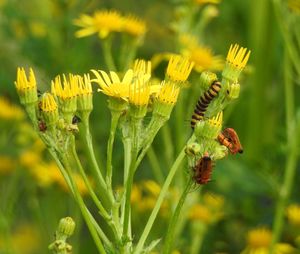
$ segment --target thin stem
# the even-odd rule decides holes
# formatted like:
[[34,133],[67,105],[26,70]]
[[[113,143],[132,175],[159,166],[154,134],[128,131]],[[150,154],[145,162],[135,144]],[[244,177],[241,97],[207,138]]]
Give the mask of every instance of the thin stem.
[[163,184],[164,178],[164,176],[161,169],[157,156],[152,146],[148,149],[147,156],[153,172],[153,174],[156,180],[159,184]]
[[104,247],[98,235],[98,233],[94,226],[92,221],[90,219],[90,214],[88,211],[87,207],[86,207],[82,198],[80,194],[73,178],[71,169],[68,161],[66,157],[62,155],[63,163],[64,165],[67,173],[70,180],[70,182],[74,192],[74,197],[78,204],[84,218],[91,234],[96,246],[98,251],[102,254],[106,254]]
[[[168,189],[174,177],[182,162],[185,157],[185,147],[184,147],[179,154],[170,170],[159,195],[155,205],[148,220],[135,249],[134,254],[140,254],[142,250],[145,242],[149,234],[161,206],[164,199],[167,194]],[[189,139],[188,143],[193,141],[195,140],[195,136],[193,136]]]
[[194,230],[192,231],[192,235],[193,237],[191,243],[191,249],[190,254],[197,254],[201,253],[201,250],[204,238],[207,228],[207,226],[201,222],[194,222],[192,226],[193,226]]
[[105,38],[107,39],[102,40],[102,44],[103,52],[104,59],[108,69],[111,71],[116,71],[116,67],[112,54],[112,48],[111,50],[112,42],[112,38],[110,37]]
[[73,156],[80,173],[83,178],[83,179],[91,197],[93,200],[103,218],[107,221],[110,221],[111,217],[110,216],[105,209],[98,198],[93,189],[86,175],[81,163],[79,159],[76,151],[74,139],[72,141],[72,156]]
[[99,191],[102,195],[100,200],[110,208],[114,201],[114,198],[111,191],[108,192],[108,195],[104,195],[107,194],[107,187],[96,159],[93,147],[92,138],[89,127],[89,121],[88,116],[86,116],[82,118],[83,126],[82,130],[87,148],[88,150],[88,156],[92,164],[91,164],[94,175],[96,177],[98,185]]
[[120,112],[112,112],[112,115],[110,133],[107,148],[107,167],[106,178],[106,182],[108,189],[108,190],[112,190],[112,159],[113,147],[116,129],[118,124],[118,121],[120,116]]
[[163,254],[169,254],[171,251],[173,243],[174,233],[175,235],[176,226],[180,213],[187,196],[190,191],[193,182],[191,177],[187,183],[185,188],[181,196],[174,212],[170,221],[165,240],[165,244],[163,248]]

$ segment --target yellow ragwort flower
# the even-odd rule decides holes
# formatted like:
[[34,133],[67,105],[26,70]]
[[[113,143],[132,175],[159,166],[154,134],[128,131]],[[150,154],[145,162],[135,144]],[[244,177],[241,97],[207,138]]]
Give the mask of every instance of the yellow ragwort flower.
[[79,96],[92,94],[92,87],[90,78],[89,74],[84,74],[84,76],[83,77],[79,76],[77,76],[78,82],[78,88],[77,93]]
[[272,236],[272,232],[268,229],[264,227],[260,227],[249,231],[247,235],[247,242],[250,247],[254,249],[263,248],[263,247],[268,248],[271,242]]
[[158,197],[159,193],[160,193],[161,189],[160,185],[156,183],[157,182],[150,180],[146,180],[148,181],[144,181],[142,182],[143,190],[144,188],[147,192],[155,197]]
[[146,25],[144,21],[132,15],[130,15],[123,18],[123,22],[122,31],[126,32],[133,36],[140,37],[138,36],[143,36],[146,32]]
[[74,98],[78,95],[79,89],[79,84],[78,86],[79,80],[78,76],[71,74],[69,74],[68,76],[68,80],[67,78],[64,74],[63,77],[63,83],[61,82],[61,78],[62,77],[58,76],[53,80],[55,81],[51,81],[51,92],[60,99],[62,100],[66,100]]
[[144,82],[143,79],[138,79],[130,86],[129,91],[129,102],[134,105],[137,106],[145,106],[148,104],[150,96],[150,86],[149,84]]
[[122,80],[121,80],[115,72],[111,71],[109,76],[106,72],[105,72],[101,70],[97,71],[95,70],[91,70],[92,72],[96,77],[97,78],[90,80],[93,82],[97,83],[100,87],[101,88],[97,90],[107,95],[115,98],[122,99],[127,101],[129,96],[129,92],[130,86],[132,82],[133,76],[133,70],[129,69],[125,74]]
[[0,119],[9,120],[20,120],[24,118],[24,113],[21,108],[16,105],[12,104],[9,100],[4,97],[0,96]]
[[208,121],[211,126],[221,127],[222,126],[223,116],[223,111],[220,111],[216,116],[209,119]]
[[221,210],[223,208],[224,204],[224,197],[220,195],[215,194],[210,192],[206,192],[203,196],[203,200],[204,204],[215,210]]
[[249,59],[251,51],[249,49],[247,52],[247,48],[240,47],[238,44],[233,45],[235,46],[231,45],[227,55],[226,62],[232,66],[238,69],[242,70],[246,65]]
[[98,33],[99,37],[103,39],[107,37],[108,36],[110,32],[120,32],[122,29],[124,23],[123,18],[119,13],[120,12],[109,10],[111,11],[103,10],[101,11],[96,11],[93,15],[93,16],[83,14],[79,18],[74,21],[74,24],[83,28],[78,31],[75,34],[76,37],[83,37]]
[[205,223],[210,223],[212,218],[212,215],[209,209],[206,207],[200,204],[195,204],[190,210],[188,216],[188,217],[190,220],[201,221]]
[[177,82],[182,82],[186,81],[194,65],[194,63],[189,61],[188,59],[179,55],[172,55],[171,59],[169,61],[166,73],[170,80]]
[[52,94],[48,93],[44,93],[46,94],[43,94],[40,104],[40,109],[44,112],[52,112],[57,110],[57,104]]
[[133,70],[134,79],[135,78],[141,79],[145,80],[145,82],[149,81],[149,80],[151,77],[151,61],[146,61],[142,59],[136,59],[134,63]]
[[27,90],[36,90],[36,81],[34,73],[32,69],[33,68],[30,68],[29,75],[28,79],[25,71],[24,68],[22,68],[18,67],[17,72],[17,81],[15,81],[15,84],[16,88],[18,91],[19,92]]
[[162,82],[161,83],[161,87],[159,92],[157,98],[158,101],[163,104],[174,105],[177,101],[177,100],[180,90],[181,89],[172,82],[168,82],[164,81]]
[[295,226],[300,226],[300,206],[296,204],[291,204],[293,205],[289,205],[286,210],[286,213],[289,223]]

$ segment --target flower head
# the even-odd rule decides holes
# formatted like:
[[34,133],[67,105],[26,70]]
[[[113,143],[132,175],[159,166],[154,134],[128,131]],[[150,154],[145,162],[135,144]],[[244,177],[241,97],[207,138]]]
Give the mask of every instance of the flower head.
[[81,112],[82,111],[90,112],[93,108],[92,93],[92,89],[90,77],[87,73],[83,76],[84,77],[78,76],[78,86],[77,105],[77,111]]
[[169,61],[166,73],[168,77],[171,81],[178,82],[182,82],[186,81],[194,65],[194,63],[189,61],[188,59],[183,57],[179,55],[172,55],[171,59]]
[[91,80],[93,82],[97,83],[100,87],[101,88],[97,90],[111,97],[113,97],[117,99],[122,99],[126,101],[128,101],[130,84],[132,83],[133,75],[133,70],[129,69],[125,74],[122,80],[120,80],[120,79],[116,73],[112,71],[108,74],[111,74],[109,75],[105,72],[101,70],[97,71],[95,70],[91,70],[93,74],[94,74],[96,78]]
[[137,106],[145,106],[148,104],[150,96],[150,88],[149,84],[146,83],[142,80],[144,79],[138,79],[130,86],[129,91],[129,103],[134,105]]
[[24,113],[21,108],[16,105],[13,104],[8,100],[4,97],[0,96],[0,119],[11,120],[20,120],[24,118]]
[[40,106],[41,111],[46,112],[53,112],[57,110],[57,104],[52,94],[48,93],[44,93],[41,99]]
[[71,99],[76,97],[79,91],[78,80],[78,76],[71,74],[69,74],[68,79],[64,74],[63,77],[63,82],[61,82],[61,78],[62,77],[58,76],[51,82],[51,92],[61,100],[66,100]]
[[151,61],[146,61],[142,59],[136,59],[134,63],[133,70],[133,74],[135,78],[145,79],[144,80],[148,82],[151,76]]
[[30,67],[28,79],[25,71],[24,68],[18,68],[17,71],[17,80],[15,81],[15,85],[20,98],[21,103],[24,104],[32,104],[37,102],[38,100],[37,93],[37,89],[35,76],[33,71]]
[[300,1],[298,0],[288,0],[288,6],[291,11],[294,12],[294,13],[299,15],[300,13]]
[[180,88],[178,87],[172,82],[163,81],[161,84],[161,87],[158,95],[157,98],[158,101],[163,104],[174,105],[177,101],[178,96],[180,91]]
[[238,44],[233,45],[235,46],[231,45],[227,55],[225,68],[224,69],[222,73],[222,75],[224,78],[229,80],[233,82],[236,82],[239,76],[239,75],[246,65],[249,59],[251,51],[247,50],[247,48],[240,47]]
[[106,38],[109,34],[111,32],[120,32],[122,28],[123,24],[123,19],[121,15],[116,11],[111,11],[104,10],[100,11],[96,11],[93,15],[94,16],[85,15],[81,15],[78,20],[77,18],[74,22],[74,24],[83,28],[76,32],[76,37],[83,37],[98,33],[99,37],[102,38]]
[[146,32],[146,25],[144,21],[132,15],[130,15],[123,18],[123,24],[122,31],[126,32],[133,36],[138,37],[143,36]]

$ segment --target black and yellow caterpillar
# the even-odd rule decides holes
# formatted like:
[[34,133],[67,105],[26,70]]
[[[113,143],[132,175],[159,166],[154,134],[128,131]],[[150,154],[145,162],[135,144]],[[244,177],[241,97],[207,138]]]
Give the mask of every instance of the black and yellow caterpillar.
[[217,96],[221,88],[221,83],[218,81],[216,80],[212,82],[212,83],[208,90],[200,97],[196,105],[194,112],[192,116],[191,123],[191,127],[193,130],[197,122],[202,120],[206,111],[208,106],[213,99]]

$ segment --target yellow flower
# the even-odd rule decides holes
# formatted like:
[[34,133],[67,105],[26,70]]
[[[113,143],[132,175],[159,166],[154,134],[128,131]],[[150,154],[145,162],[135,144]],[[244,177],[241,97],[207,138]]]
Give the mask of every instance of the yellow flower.
[[194,0],[197,4],[201,5],[206,4],[218,4],[222,1],[220,0]]
[[15,161],[10,157],[4,155],[0,155],[0,174],[7,174],[12,172],[15,168]]
[[123,22],[122,31],[126,32],[133,36],[140,37],[138,36],[143,36],[146,32],[146,26],[145,22],[138,18],[132,15],[130,15],[128,16],[123,18]]
[[241,70],[242,69],[245,67],[249,59],[251,51],[248,51],[247,53],[247,48],[240,47],[238,44],[233,45],[235,46],[231,45],[227,55],[226,62],[233,67]]
[[30,169],[31,168],[40,163],[41,159],[41,155],[33,151],[29,150],[22,152],[19,158],[19,161],[21,165]]
[[172,82],[168,82],[164,81],[161,84],[161,86],[157,99],[160,103],[164,104],[173,105],[177,102],[177,100],[180,90],[181,89]]
[[17,90],[21,92],[21,91],[30,90],[36,89],[36,81],[34,73],[32,69],[33,68],[30,68],[29,75],[28,79],[25,71],[24,68],[20,68],[20,66],[17,70],[17,81],[15,81],[15,85]]
[[78,90],[77,92],[79,96],[92,94],[92,89],[91,82],[89,74],[85,74],[84,77],[78,76],[77,75],[78,81]]
[[92,15],[94,16],[85,15],[81,15],[78,19],[74,21],[74,24],[80,27],[82,27],[82,29],[81,29],[75,33],[76,37],[83,37],[98,33],[99,37],[103,39],[107,37],[108,36],[110,32],[120,32],[122,28],[123,24],[123,19],[119,13],[120,12],[114,11],[110,11],[105,10],[101,11],[97,11]]
[[221,127],[222,125],[223,115],[223,111],[220,111],[216,116],[209,119],[208,122],[212,127]]
[[289,223],[296,226],[300,226],[300,206],[296,204],[292,204],[287,207],[286,212]]
[[212,51],[209,47],[203,46],[198,44],[198,40],[196,37],[189,34],[185,34],[181,36],[180,36],[179,40],[182,45],[182,54],[195,64],[194,68],[197,72],[201,72],[205,70],[219,71],[223,68],[224,64],[222,57],[217,55],[217,56],[213,55]]
[[141,188],[136,184],[135,183],[132,187],[131,196],[131,203],[134,204],[139,204],[141,200],[142,195],[141,190]]
[[151,61],[146,61],[142,59],[138,59],[134,61],[133,72],[134,78],[141,79],[142,79],[146,82],[149,81],[149,80],[151,76]]
[[47,28],[45,24],[41,22],[35,21],[29,23],[29,27],[31,32],[34,37],[41,38],[45,37],[47,34]]
[[43,94],[40,105],[40,109],[44,112],[53,112],[57,110],[57,104],[52,94],[48,93],[44,93],[46,94]]
[[[251,254],[256,253],[263,254],[267,254],[269,253],[269,249],[272,237],[272,233],[269,229],[262,227],[261,227],[249,231],[247,235],[247,245],[245,249],[240,253],[243,254]],[[283,243],[278,243],[277,245],[276,243],[274,250],[274,254],[291,254],[295,253],[295,250],[291,245]]]
[[1,96],[0,99],[0,119],[9,120],[20,120],[24,118],[24,113],[21,109],[21,108],[9,102],[6,98]]
[[155,197],[159,197],[158,196],[161,190],[161,188],[156,182],[151,180],[147,180],[147,181],[142,182],[143,189],[144,189],[149,193]]
[[182,82],[186,81],[192,69],[194,64],[193,62],[191,63],[188,59],[183,57],[179,55],[172,55],[171,59],[169,61],[166,73],[170,80],[177,82]]
[[71,74],[70,73],[67,80],[67,78],[64,74],[63,77],[63,82],[62,84],[60,76],[58,76],[53,80],[55,81],[51,81],[51,92],[56,96],[62,100],[66,100],[74,98],[78,95],[79,90],[79,86],[78,84],[79,80],[78,76]]
[[194,220],[201,221],[205,223],[210,223],[212,219],[212,215],[209,209],[206,207],[200,204],[197,204],[192,207],[191,208],[188,215],[189,219]]
[[130,86],[129,93],[129,102],[134,105],[137,106],[145,106],[148,104],[150,96],[150,87],[148,83],[145,83],[143,79],[138,79]]
[[98,90],[109,96],[120,99],[128,100],[130,84],[132,83],[133,75],[133,71],[134,70],[130,69],[125,73],[123,80],[122,78],[122,82],[116,73],[112,71],[110,72],[110,76],[105,72],[101,70],[97,71],[95,70],[91,70],[96,77],[96,79],[92,79],[91,81],[96,83],[101,87]]

